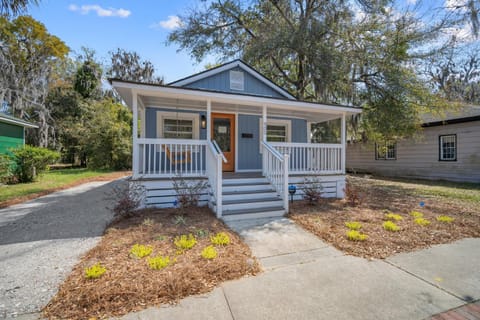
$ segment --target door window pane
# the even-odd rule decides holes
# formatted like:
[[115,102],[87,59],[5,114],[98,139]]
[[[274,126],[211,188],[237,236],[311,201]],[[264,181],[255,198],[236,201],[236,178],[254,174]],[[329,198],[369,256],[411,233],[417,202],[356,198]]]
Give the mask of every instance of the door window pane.
[[230,119],[214,118],[213,123],[213,129],[214,133],[213,134],[214,139],[219,146],[222,152],[231,152],[231,126]]

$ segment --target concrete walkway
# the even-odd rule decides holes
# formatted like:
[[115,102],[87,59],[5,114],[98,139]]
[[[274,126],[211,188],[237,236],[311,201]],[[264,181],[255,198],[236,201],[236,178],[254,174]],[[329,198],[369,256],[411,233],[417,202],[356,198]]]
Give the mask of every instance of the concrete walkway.
[[38,312],[53,296],[80,256],[97,244],[112,216],[111,211],[106,208],[109,204],[105,199],[105,193],[112,190],[112,185],[120,182],[91,182],[0,210],[0,318],[35,319],[39,317]]
[[480,262],[480,239],[467,239],[451,244],[438,246],[413,253],[398,255],[386,260],[367,260],[345,255],[294,224],[288,219],[275,220],[263,220],[231,223],[231,227],[242,235],[265,270],[262,274],[225,283],[207,295],[185,298],[177,305],[150,309],[126,315],[122,319],[308,319],[369,319],[424,319],[435,314],[461,306],[470,301],[480,299],[480,273],[478,269]]

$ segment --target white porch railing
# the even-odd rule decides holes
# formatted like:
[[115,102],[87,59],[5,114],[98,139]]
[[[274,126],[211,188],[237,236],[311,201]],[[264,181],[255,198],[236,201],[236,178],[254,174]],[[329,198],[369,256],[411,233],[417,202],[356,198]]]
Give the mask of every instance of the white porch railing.
[[304,143],[291,143],[269,142],[280,154],[287,154],[290,156],[289,167],[289,173],[306,174],[310,173],[323,174],[343,174],[344,171],[342,167],[342,144],[326,144]]
[[263,174],[269,181],[273,187],[281,197],[284,203],[285,212],[288,213],[289,210],[288,205],[288,188],[289,170],[288,166],[289,160],[289,155],[287,154],[282,155],[274,148],[268,143],[262,140],[262,146],[263,150],[262,154],[263,168]]
[[226,158],[223,154],[215,141],[207,141],[206,164],[206,174],[208,178],[213,198],[216,204],[215,211],[218,218],[222,217],[222,161],[227,162]]
[[159,177],[171,177],[175,175],[179,175],[187,177],[198,176],[205,176],[206,171],[206,154],[207,140],[201,140],[165,139],[159,139],[141,138],[137,140],[138,146],[138,155],[133,155],[138,157],[138,166],[133,168],[134,177],[152,178]]

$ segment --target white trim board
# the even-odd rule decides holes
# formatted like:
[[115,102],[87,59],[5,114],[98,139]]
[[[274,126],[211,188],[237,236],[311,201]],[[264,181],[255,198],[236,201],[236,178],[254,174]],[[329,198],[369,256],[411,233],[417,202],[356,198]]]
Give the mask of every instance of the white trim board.
[[200,80],[220,73],[234,68],[238,67],[248,73],[255,78],[271,88],[283,96],[287,98],[293,100],[297,99],[282,88],[276,85],[271,81],[257,71],[246,64],[240,60],[236,60],[213,69],[182,79],[169,83],[168,85],[180,86],[184,86]]

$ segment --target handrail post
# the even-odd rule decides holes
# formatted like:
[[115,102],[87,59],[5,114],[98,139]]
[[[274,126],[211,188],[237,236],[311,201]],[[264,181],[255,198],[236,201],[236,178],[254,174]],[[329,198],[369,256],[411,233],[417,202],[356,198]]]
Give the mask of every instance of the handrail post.
[[284,154],[283,172],[284,178],[284,189],[283,187],[284,203],[285,213],[288,214],[289,212],[288,192],[289,180],[289,156],[288,154]]
[[222,216],[222,159],[218,154],[216,158],[217,162],[217,183],[216,187],[217,191],[217,208],[216,212],[217,218],[221,218]]

